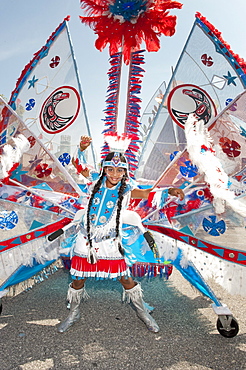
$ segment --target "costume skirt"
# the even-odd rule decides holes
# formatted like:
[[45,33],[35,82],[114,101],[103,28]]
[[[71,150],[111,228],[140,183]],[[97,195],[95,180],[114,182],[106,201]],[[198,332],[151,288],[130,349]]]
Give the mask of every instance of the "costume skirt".
[[[97,263],[93,264],[88,262],[88,241],[85,235],[82,231],[73,236],[71,243],[65,245],[64,248],[70,247],[70,257],[72,252],[72,257],[68,264],[68,268],[70,268],[71,277],[74,279],[92,278],[99,279],[116,279],[123,276],[128,277],[141,277],[145,276],[150,277],[159,276],[168,279],[172,271],[172,265],[165,261],[163,257],[157,260],[147,244],[142,234],[135,228],[124,225],[123,230],[122,244],[125,253],[123,258],[118,249],[118,245],[113,238],[101,240],[97,242],[93,241],[94,250],[98,259]],[[158,244],[162,244],[161,240]]]
[[92,277],[98,279],[115,279],[119,278],[123,276],[128,277],[130,276],[130,271],[126,263],[125,259],[120,253],[118,249],[118,244],[115,240],[111,238],[98,241],[93,241],[93,248],[95,253],[97,257],[97,262],[93,264],[88,262],[88,242],[86,236],[83,235],[83,233],[79,232],[76,240],[72,258],[71,262],[71,266],[70,273],[73,279],[79,279],[88,278]]

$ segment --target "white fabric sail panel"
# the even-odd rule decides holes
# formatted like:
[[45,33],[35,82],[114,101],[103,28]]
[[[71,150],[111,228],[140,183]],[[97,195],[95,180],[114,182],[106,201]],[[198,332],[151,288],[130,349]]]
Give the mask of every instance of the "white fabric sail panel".
[[[47,41],[46,45],[36,53],[32,61],[23,70],[10,99],[10,104],[17,112],[27,126],[45,145],[49,151],[62,161],[63,165],[67,166],[79,143],[80,134],[87,135],[91,135],[85,108],[79,76],[66,20],[65,19]],[[87,154],[89,163],[95,163],[93,151],[93,146],[87,150]]]
[[[200,120],[205,118],[208,129],[210,124],[218,113],[226,107],[228,103],[244,90],[245,86],[245,75],[241,67],[235,60],[233,54],[228,51],[225,44],[215,36],[207,26],[197,17],[194,25],[182,52],[171,79],[166,90],[161,94],[157,92],[148,106],[148,110],[144,112],[141,122],[144,123],[140,129],[144,132],[148,126],[148,132],[143,143],[139,170],[137,174],[137,178],[144,178],[150,180],[157,180],[170,162],[170,156],[173,152],[183,150],[185,146],[185,139],[183,133],[184,124],[190,113],[195,113]],[[153,155],[153,161],[151,161],[152,155],[159,153],[158,159],[160,163],[158,171],[151,171],[155,167],[156,155]]]

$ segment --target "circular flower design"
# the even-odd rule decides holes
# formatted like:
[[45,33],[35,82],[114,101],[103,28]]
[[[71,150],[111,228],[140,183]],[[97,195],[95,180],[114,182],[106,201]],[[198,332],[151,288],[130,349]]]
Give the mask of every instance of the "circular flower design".
[[[230,106],[229,110],[232,111],[236,111],[237,109],[237,103],[235,102]],[[226,106],[230,104],[233,100],[232,98],[228,98],[228,100],[227,98],[225,104]]]
[[191,161],[185,161],[185,166],[180,166],[180,171],[183,176],[191,178],[189,177],[195,177],[198,173],[198,168],[196,166],[191,164]]
[[223,152],[227,154],[227,156],[232,158],[237,157],[241,154],[241,148],[240,144],[233,140],[231,140],[225,137],[221,137],[223,138],[220,138],[219,143],[221,147]]
[[207,218],[204,218],[202,224],[205,231],[209,234],[213,236],[219,236],[224,233],[226,229],[226,225],[224,221],[224,220],[217,221],[217,217],[212,215]]
[[36,141],[36,140],[33,136],[29,136],[28,139],[28,140],[30,144],[30,148],[31,148],[35,145]]
[[116,54],[121,47],[122,49],[125,63],[128,64],[130,59],[130,55],[133,50],[139,50],[143,41],[145,42],[148,51],[158,51],[160,47],[160,43],[159,39],[160,35],[171,36],[175,33],[176,20],[176,16],[169,15],[169,9],[182,8],[182,4],[176,1],[170,0],[160,0],[158,1],[146,0],[81,0],[81,6],[89,16],[80,18],[82,22],[90,26],[98,37],[95,43],[96,48],[101,51],[109,44],[109,49],[110,55]]
[[51,174],[52,170],[51,168],[48,168],[48,164],[39,164],[35,169],[35,170],[37,173],[37,177],[40,178],[47,177]]
[[0,229],[4,230],[8,230],[12,229],[17,225],[18,221],[18,216],[16,212],[14,211],[2,211],[0,214]]
[[58,56],[56,56],[51,59],[51,63],[48,65],[52,68],[55,68],[59,65],[60,61],[60,57]]
[[29,99],[28,103],[26,103],[26,109],[27,111],[31,111],[34,107],[36,103],[35,100],[36,99]]
[[65,168],[65,164],[68,165],[70,163],[71,157],[69,153],[65,153],[61,154],[58,158],[58,159]]
[[213,65],[214,64],[213,59],[212,57],[207,55],[208,54],[204,54],[201,56],[201,60],[204,65],[209,67]]
[[180,151],[173,151],[175,152],[171,153],[169,159],[170,157],[170,161],[172,161],[176,156],[179,152]]

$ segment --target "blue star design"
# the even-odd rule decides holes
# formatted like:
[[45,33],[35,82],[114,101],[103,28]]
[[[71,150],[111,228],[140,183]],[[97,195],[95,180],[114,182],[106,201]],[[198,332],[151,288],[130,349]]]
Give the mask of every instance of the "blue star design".
[[22,165],[20,164],[12,173],[10,177],[11,178],[16,180],[20,182],[22,181],[21,176],[25,174],[26,173],[28,173],[28,171],[22,171]]
[[246,137],[246,131],[241,125],[240,128],[241,130],[240,135]]
[[28,89],[30,89],[32,86],[34,88],[35,83],[39,80],[37,79],[35,79],[35,74],[32,79],[33,80],[28,80],[29,85]]
[[235,87],[236,85],[236,84],[234,80],[238,77],[235,76],[234,78],[228,70],[228,75],[223,75],[224,78],[227,79],[227,85],[230,85],[232,83]]

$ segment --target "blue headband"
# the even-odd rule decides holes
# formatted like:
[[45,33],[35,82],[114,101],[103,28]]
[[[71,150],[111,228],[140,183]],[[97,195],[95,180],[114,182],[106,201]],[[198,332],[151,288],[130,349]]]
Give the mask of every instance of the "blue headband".
[[122,162],[120,158],[120,154],[119,152],[115,152],[113,158],[109,161],[104,161],[102,165],[102,167],[110,166],[115,167],[122,167],[126,169],[128,169],[128,163],[124,162]]

